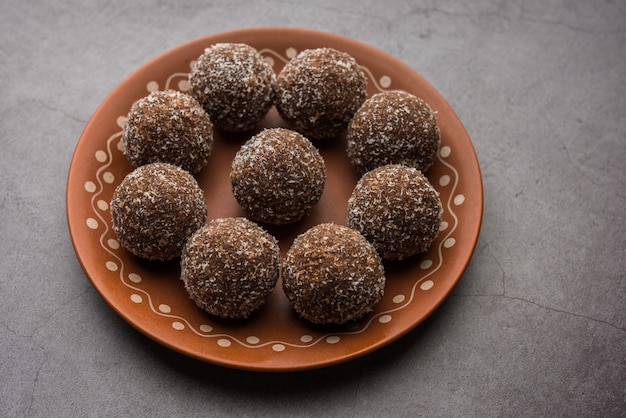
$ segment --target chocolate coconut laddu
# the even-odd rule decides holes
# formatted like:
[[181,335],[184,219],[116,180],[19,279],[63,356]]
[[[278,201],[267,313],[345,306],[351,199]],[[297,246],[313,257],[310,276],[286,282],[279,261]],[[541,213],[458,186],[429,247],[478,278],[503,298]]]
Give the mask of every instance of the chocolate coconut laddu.
[[413,167],[425,172],[430,168],[434,161],[440,145],[440,133],[435,114],[424,100],[407,92],[396,90],[376,94],[365,101],[350,123],[347,133],[347,151],[350,161],[361,174],[381,166],[389,164],[401,164]]
[[172,90],[165,91],[155,91],[134,103],[131,108],[123,128],[122,142],[124,147],[124,153],[133,166],[137,167],[149,163],[162,162],[176,165],[192,173],[197,173],[206,165],[211,154],[213,142],[213,126],[208,115],[194,98],[186,94]]
[[181,278],[190,297],[199,307],[211,314],[225,318],[245,318],[262,306],[276,285],[280,272],[280,252],[277,240],[255,223],[245,218],[219,218],[212,220],[194,233],[185,246],[181,258]]
[[386,165],[367,172],[356,185],[348,202],[348,225],[361,233],[378,251],[383,259],[400,260],[428,250],[438,234],[443,211],[439,194],[421,172],[414,168],[401,165]]
[[232,162],[230,176],[233,194],[237,201],[246,211],[249,217],[258,222],[279,225],[298,221],[307,214],[318,202],[323,192],[326,178],[325,163],[318,151],[309,140],[297,132],[283,128],[264,129],[245,143],[236,154]]
[[284,292],[298,314],[308,321],[319,324],[342,324],[359,319],[371,311],[383,296],[386,279],[381,259],[373,246],[355,230],[336,224],[327,223],[317,225],[296,238],[287,253],[282,268],[282,283]]
[[110,204],[112,220],[112,228],[121,246],[136,256],[148,259],[165,261],[179,256],[188,238],[206,222],[207,210],[203,192],[194,178],[190,173],[176,166],[165,163],[151,163],[137,168],[127,175],[115,189]]
[[367,91],[367,81],[362,70],[354,58],[348,54],[331,48],[305,49],[289,61],[277,76],[275,104],[280,115],[295,127],[293,128],[312,140],[326,140],[337,136],[347,128],[348,124],[365,99]]
[[220,130],[237,132],[250,130],[267,114],[273,103],[276,76],[272,68],[266,63],[256,49],[246,44],[236,43],[218,43],[206,49],[198,58],[193,66],[189,76],[190,92],[204,108],[209,115],[215,127]]

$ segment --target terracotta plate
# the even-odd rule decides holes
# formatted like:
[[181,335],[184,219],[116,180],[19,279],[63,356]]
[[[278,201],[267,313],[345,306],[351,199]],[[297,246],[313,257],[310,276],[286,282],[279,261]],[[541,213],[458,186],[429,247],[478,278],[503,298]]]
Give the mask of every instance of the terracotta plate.
[[[356,41],[331,34],[292,28],[256,28],[223,33],[196,40],[169,51],[143,66],[119,85],[98,108],[79,139],[69,170],[67,189],[67,213],[70,232],[78,259],[95,288],[117,313],[137,329],[165,346],[195,358],[230,367],[254,370],[283,371],[309,369],[340,363],[375,350],[402,336],[421,322],[440,305],[463,274],[475,248],[481,223],[483,199],[480,169],[470,138],[452,109],[434,88],[413,70],[389,55]],[[437,113],[442,135],[441,148],[435,164],[426,174],[441,195],[444,206],[444,219],[439,236],[429,251],[402,262],[386,263],[387,283],[384,297],[373,313],[358,322],[340,327],[316,327],[297,317],[283,293],[280,282],[262,309],[246,321],[224,321],[204,313],[189,300],[179,277],[178,260],[166,263],[149,262],[135,258],[120,247],[111,229],[109,202],[115,187],[132,169],[120,149],[121,129],[132,103],[155,89],[188,90],[187,76],[192,63],[207,47],[218,42],[241,42],[254,46],[278,72],[289,59],[303,49],[326,46],[350,53],[363,68],[368,78],[369,94],[390,89],[403,89],[423,98]],[[296,235],[321,222],[346,223],[347,201],[358,179],[345,154],[345,138],[338,138],[333,145],[320,147],[327,166],[327,183],[321,200],[309,217],[293,226],[267,228],[279,239],[283,255]],[[196,177],[205,192],[210,218],[244,215],[232,195],[228,178],[232,157],[250,134],[227,135],[218,133],[209,165]],[[258,127],[286,126],[273,108]]]

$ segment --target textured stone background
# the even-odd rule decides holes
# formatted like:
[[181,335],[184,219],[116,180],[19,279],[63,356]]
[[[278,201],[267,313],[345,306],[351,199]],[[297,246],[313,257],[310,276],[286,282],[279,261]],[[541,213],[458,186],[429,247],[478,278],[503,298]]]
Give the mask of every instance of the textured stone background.
[[[5,0],[0,7],[0,249],[0,416],[322,416],[625,416],[626,246],[626,2],[573,0],[481,1],[252,1],[36,1]],[[451,103],[471,136],[482,167],[485,198],[483,227],[473,260],[452,295],[426,322],[392,345],[348,364],[309,372],[277,375],[230,370],[192,360],[167,349],[136,332],[111,310],[85,277],[72,249],[65,217],[65,183],[73,149],[88,119],[112,89],[139,66],[175,46],[209,34],[237,28],[282,25],[318,29],[351,37],[394,55],[425,77]]]

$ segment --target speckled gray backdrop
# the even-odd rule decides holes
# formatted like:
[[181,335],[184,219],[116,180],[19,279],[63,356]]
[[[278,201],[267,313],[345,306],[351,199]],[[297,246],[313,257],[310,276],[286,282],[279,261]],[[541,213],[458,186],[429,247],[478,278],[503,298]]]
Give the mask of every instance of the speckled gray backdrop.
[[[626,2],[573,0],[481,1],[210,1],[4,1],[0,7],[0,267],[0,416],[554,416],[624,416],[626,368],[625,182],[626,138]],[[132,71],[164,51],[195,38],[230,29],[276,25],[297,26],[333,32],[362,41],[399,58],[425,77],[451,103],[473,139],[483,172],[485,205],[483,229],[471,265],[450,298],[426,322],[397,342],[373,354],[347,364],[311,372],[273,375],[230,370],[188,359],[143,337],[113,312],[89,283],[74,255],[65,220],[65,181],[73,149],[85,124],[107,94]]]

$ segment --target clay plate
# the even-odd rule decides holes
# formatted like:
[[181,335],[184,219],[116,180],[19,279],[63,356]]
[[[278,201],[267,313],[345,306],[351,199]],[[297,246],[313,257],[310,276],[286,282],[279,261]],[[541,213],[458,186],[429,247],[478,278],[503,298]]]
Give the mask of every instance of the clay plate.
[[[371,352],[397,339],[418,325],[442,303],[464,272],[476,245],[482,217],[483,197],[480,170],[470,138],[452,109],[435,89],[412,69],[387,54],[359,42],[331,34],[295,28],[256,28],[217,34],[190,42],[163,54],[134,72],[109,95],[91,118],[77,144],[69,170],[67,189],[67,214],[70,233],[78,259],[95,288],[117,313],[138,330],[167,347],[195,358],[229,367],[263,371],[293,371],[333,365]],[[428,252],[402,262],[386,262],[387,284],[384,297],[372,314],[357,322],[341,327],[314,326],[297,317],[285,296],[279,283],[264,307],[246,321],[220,320],[201,311],[187,296],[179,276],[178,260],[166,263],[148,262],[134,257],[120,247],[111,228],[109,202],[115,187],[132,169],[120,149],[121,130],[132,103],[156,89],[188,90],[187,76],[192,63],[208,46],[220,42],[241,42],[254,46],[278,73],[285,63],[298,52],[308,48],[330,47],[350,53],[363,68],[368,79],[369,94],[391,89],[403,89],[424,99],[436,112],[442,135],[441,148],[435,164],[426,174],[441,196],[444,207],[444,219],[439,236]],[[296,235],[321,221],[346,225],[347,201],[358,179],[345,154],[345,140],[342,136],[332,145],[320,146],[327,167],[327,182],[321,201],[305,220],[289,226],[267,228],[279,239],[283,256]],[[210,217],[245,216],[233,197],[228,178],[232,158],[241,145],[251,134],[217,134],[209,165],[196,176],[205,193]],[[258,127],[286,126],[273,108]]]

